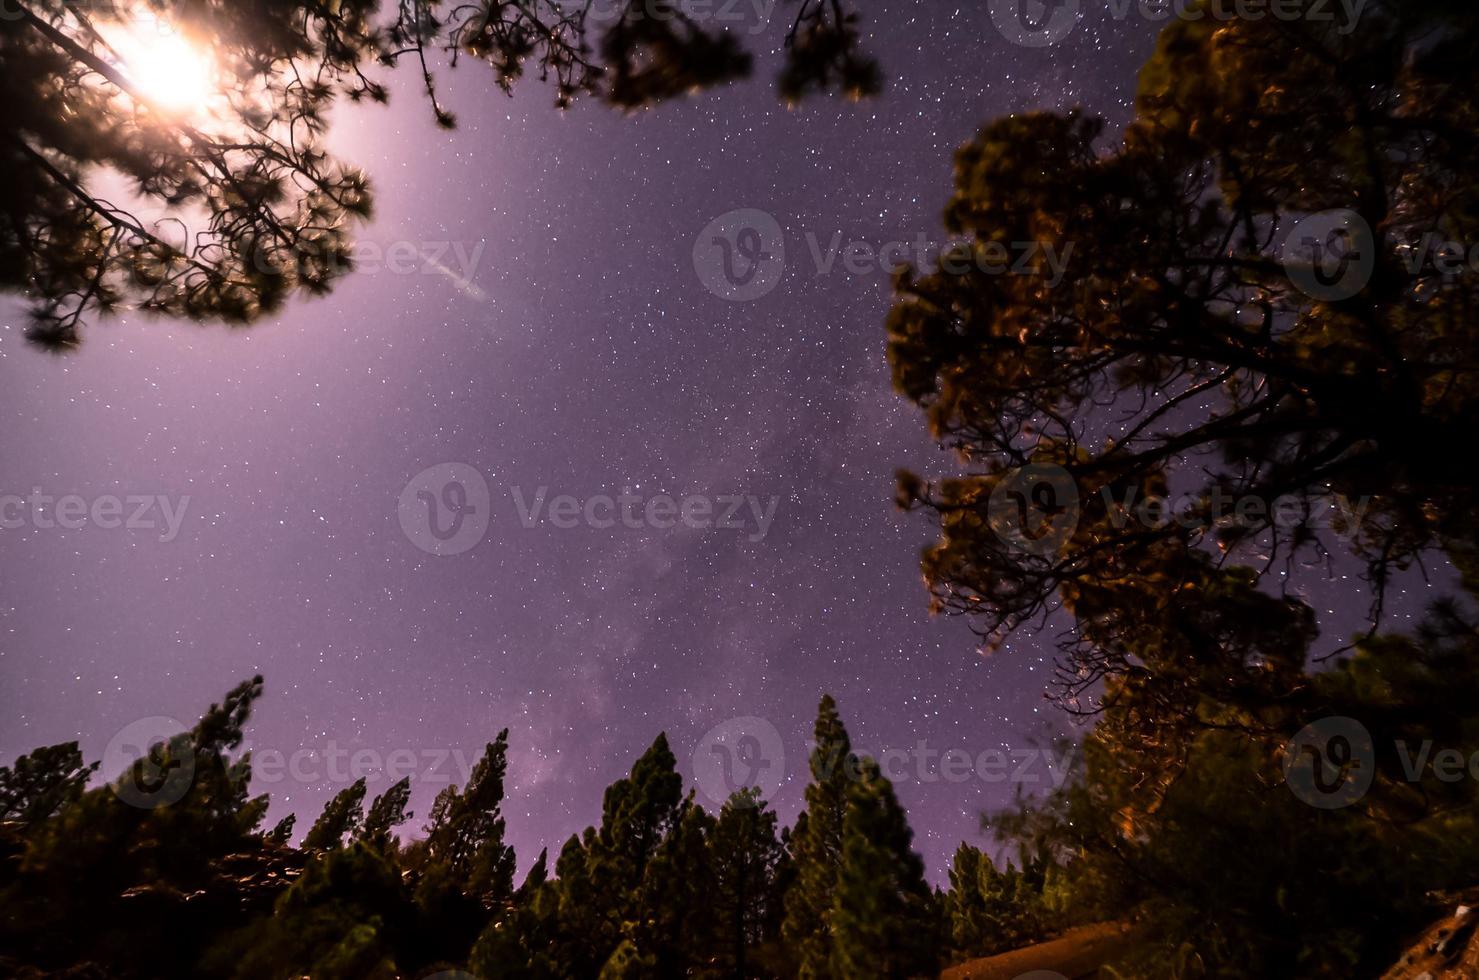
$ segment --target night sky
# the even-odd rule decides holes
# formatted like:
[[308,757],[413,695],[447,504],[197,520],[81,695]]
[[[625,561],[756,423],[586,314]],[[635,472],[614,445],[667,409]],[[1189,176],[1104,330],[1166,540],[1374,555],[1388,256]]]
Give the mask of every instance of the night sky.
[[[560,116],[549,89],[528,78],[509,100],[476,63],[441,78],[459,130],[438,131],[409,71],[396,75],[392,105],[341,111],[333,146],[372,174],[378,205],[366,242],[415,244],[398,274],[382,262],[246,331],[124,317],[94,325],[79,352],[58,360],[25,345],[22,307],[0,304],[0,493],[190,497],[174,537],[165,528],[23,527],[0,530],[0,764],[38,745],[78,739],[91,760],[132,723],[158,715],[189,722],[237,681],[262,672],[267,688],[249,727],[255,754],[364,749],[413,755],[415,829],[444,778],[463,781],[452,751],[471,761],[500,727],[510,728],[509,834],[523,865],[599,818],[601,791],[664,729],[687,775],[710,730],[747,734],[761,718],[784,744],[773,801],[787,823],[800,807],[808,734],[820,694],[833,693],[859,749],[1026,749],[1067,723],[1045,700],[1053,637],[1021,635],[988,660],[962,622],[930,618],[917,560],[931,528],[892,507],[894,469],[949,472],[916,410],[892,394],[884,354],[887,273],[817,272],[810,243],[938,240],[954,150],[988,119],[1015,111],[1080,105],[1122,124],[1158,24],[1091,15],[1060,45],[1031,49],[1006,42],[980,3],[867,3],[868,44],[891,78],[883,97],[863,104],[821,99],[787,110],[771,85],[787,9],[751,42],[761,57],[754,80],[626,118],[591,102]],[[777,503],[767,533],[728,529],[524,526],[517,498],[563,495],[748,495]],[[768,295],[742,303],[714,295],[695,268],[694,245],[709,222],[737,208],[768,212],[785,231],[785,271]],[[476,468],[490,491],[485,534],[460,554],[431,554],[402,529],[401,497],[417,473],[448,462]],[[1012,783],[934,779],[931,769],[898,785],[933,878],[961,838],[982,843],[977,815],[1012,798]],[[349,784],[314,765],[317,776],[256,783],[273,797],[271,820],[295,810],[301,835],[328,796]],[[1311,579],[1305,586],[1331,639],[1343,639],[1367,607],[1354,581]],[[1393,605],[1400,621],[1427,599],[1420,583]],[[464,282],[452,243],[477,262]]]

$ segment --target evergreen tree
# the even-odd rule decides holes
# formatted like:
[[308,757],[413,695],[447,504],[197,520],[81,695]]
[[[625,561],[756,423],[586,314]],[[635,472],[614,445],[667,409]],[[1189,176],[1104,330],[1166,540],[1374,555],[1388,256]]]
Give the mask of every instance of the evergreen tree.
[[937,916],[921,858],[911,850],[912,831],[887,779],[872,759],[862,758],[859,779],[849,783],[843,833],[842,860],[830,919],[832,976],[857,980],[936,976],[939,955],[934,947]]
[[[899,501],[940,521],[940,536],[921,561],[935,610],[970,618],[976,631],[994,640],[1086,591],[1114,590],[1119,600],[1074,612],[1083,630],[1106,608],[1132,638],[1137,610],[1180,604],[1197,586],[1198,572],[1173,554],[1187,543],[1239,551],[1264,572],[1284,565],[1265,556],[1323,557],[1332,523],[1366,567],[1374,621],[1393,575],[1437,546],[1474,568],[1479,471],[1465,445],[1479,417],[1479,375],[1458,367],[1479,344],[1472,310],[1479,299],[1479,269],[1435,256],[1435,242],[1476,240],[1479,199],[1470,135],[1479,125],[1479,16],[1471,5],[1375,0],[1359,11],[1321,17],[1319,0],[1294,0],[1286,17],[1171,17],[1139,79],[1135,117],[1108,146],[1105,122],[1075,111],[1018,114],[994,120],[957,153],[944,228],[961,242],[944,250],[935,271],[899,275],[888,340],[895,387],[927,413],[933,435],[971,462],[971,472],[932,483],[903,473]],[[1020,275],[996,275],[1006,242],[1034,242]],[[1187,498],[1170,520],[1136,508],[1151,494],[1165,498],[1173,486]],[[1124,409],[1120,423],[1102,433],[1088,420],[1106,403]],[[1065,673],[1093,687],[1106,666],[1093,659]],[[1095,652],[1078,631],[1063,630],[1071,654]]]
[[796,879],[795,884],[786,895],[782,936],[799,966],[799,975],[807,980],[834,977],[831,968],[832,939],[830,921],[835,902],[837,878],[842,860],[843,826],[848,800],[848,786],[859,774],[859,761],[851,752],[849,736],[837,712],[835,701],[828,695],[821,698],[814,730],[815,745],[809,760],[812,780],[805,790],[806,808],[791,839]]
[[[630,940],[640,962],[651,959],[651,952],[636,948],[644,938],[642,924],[654,911],[643,897],[647,868],[687,811],[675,757],[662,733],[633,766],[629,776],[616,781],[604,791],[602,824],[567,842],[555,866],[560,892],[560,929],[566,940],[567,967],[574,975],[594,975],[601,970],[621,943]],[[657,881],[647,881],[646,897],[655,898],[664,892]]]
[[395,847],[394,828],[412,818],[414,814],[406,810],[410,795],[410,777],[404,777],[375,799],[361,827],[356,834],[357,839],[383,854]]
[[505,843],[505,821],[501,810],[505,791],[508,731],[504,728],[486,747],[462,791],[451,785],[439,793],[433,805],[419,857],[422,865],[416,889],[416,900],[439,937],[437,941],[451,959],[461,962],[490,919],[504,914],[513,895],[514,850]]
[[952,948],[963,958],[980,957],[996,951],[999,947],[999,937],[986,909],[985,895],[988,889],[987,881],[990,859],[978,849],[962,842],[954,854],[949,872],[950,889],[946,897],[946,908],[950,923]]
[[692,794],[682,803],[682,812],[646,866],[632,924],[625,925],[648,965],[646,976],[678,978],[690,976],[696,965],[709,963],[715,947],[714,883],[709,861],[708,843],[715,819],[693,802]]
[[760,797],[758,787],[737,791],[722,807],[708,841],[708,860],[713,890],[708,902],[715,920],[715,954],[712,959],[717,975],[742,979],[757,975],[752,952],[775,934],[769,931],[780,923],[772,907],[777,901],[776,888],[777,870],[784,852],[776,833],[777,816]]
[[532,896],[536,892],[545,885],[548,879],[547,849],[542,849],[539,855],[516,894],[516,900],[521,904],[526,903]]
[[[219,872],[225,858],[257,849],[261,840],[253,834],[265,806],[264,799],[248,800],[249,759],[228,754],[243,741],[243,727],[263,689],[261,676],[234,687],[219,704],[212,704],[191,729],[157,742],[109,784],[88,790],[28,833],[18,871],[8,882],[0,881],[0,949],[17,952],[36,963],[135,963],[139,948],[151,949],[149,973],[163,977],[188,976],[213,932],[176,928],[187,909],[185,895],[202,896],[188,911],[203,916],[215,901],[239,908]],[[78,922],[89,922],[89,929],[77,930]]]
[[[377,71],[412,57],[437,122],[454,125],[436,94],[431,52],[444,49],[488,64],[496,84],[509,95],[529,65],[554,86],[554,103],[563,108],[585,94],[627,110],[748,75],[752,61],[731,32],[709,30],[674,0],[622,2],[613,21],[593,14],[590,6],[553,0],[483,0],[453,7],[435,2],[393,5],[383,14],[376,0],[166,3],[132,0],[86,5],[64,0],[24,0],[0,22],[0,105],[7,139],[0,146],[0,163],[10,178],[0,190],[0,289],[24,293],[33,302],[33,339],[56,350],[76,346],[85,316],[130,307],[191,319],[246,323],[271,314],[291,295],[324,293],[349,269],[353,230],[372,210],[368,177],[329,156],[325,148],[331,110],[341,99],[385,101],[389,93]],[[791,99],[815,89],[840,89],[856,96],[877,89],[877,65],[858,51],[857,17],[843,0],[802,0],[787,39],[784,93]],[[122,56],[114,42],[139,20],[147,33],[173,34],[208,55],[217,75],[197,108],[172,107],[135,83],[128,60],[152,57],[148,49]],[[154,221],[110,202],[94,176],[103,168],[118,172],[135,187],[139,213],[158,212]]]
[[363,777],[330,799],[304,839],[303,848],[310,850],[333,850],[342,846],[346,838],[355,835],[361,823],[363,802],[366,792],[366,782]]
[[1049,874],[1057,867],[1042,860],[1030,860],[1024,849],[1021,868],[1009,866],[999,871],[990,858],[975,847],[962,843],[955,853],[949,875],[951,887],[943,902],[952,948],[960,958],[981,957],[1027,945],[1043,938],[1047,931],[1047,913],[1043,894]]
[[559,884],[548,880],[547,851],[542,852],[516,893],[510,912],[490,923],[474,945],[468,960],[470,970],[483,980],[560,980],[572,974],[561,970],[560,963],[565,960],[559,928]]
[[268,834],[267,839],[273,843],[285,846],[290,840],[296,821],[296,814],[289,814],[278,822]]
[[300,878],[278,900],[271,917],[239,938],[240,957],[233,975],[243,980],[306,975],[325,980],[392,980],[401,975],[397,963],[398,949],[409,941],[414,921],[413,909],[397,869],[373,849],[355,841],[347,847],[333,848],[317,855]]
[[0,821],[16,821],[27,829],[52,816],[61,809],[79,798],[88,780],[99,764],[84,765],[76,741],[40,748],[20,756],[11,767],[0,766]]

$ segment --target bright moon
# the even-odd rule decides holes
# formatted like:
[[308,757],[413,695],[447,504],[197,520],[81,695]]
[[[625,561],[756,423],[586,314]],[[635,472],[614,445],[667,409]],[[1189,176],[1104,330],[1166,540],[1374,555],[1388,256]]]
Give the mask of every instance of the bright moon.
[[110,42],[123,62],[121,66],[140,94],[156,107],[167,112],[188,114],[204,110],[215,89],[214,69],[210,58],[161,22],[140,21],[111,38]]

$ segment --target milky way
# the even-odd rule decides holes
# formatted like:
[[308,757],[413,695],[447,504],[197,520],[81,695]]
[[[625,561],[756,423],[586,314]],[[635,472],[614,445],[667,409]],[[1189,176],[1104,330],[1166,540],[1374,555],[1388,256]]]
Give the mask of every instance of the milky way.
[[[752,81],[626,118],[591,103],[559,116],[549,90],[528,79],[507,99],[474,64],[443,78],[460,129],[441,132],[405,76],[390,107],[345,109],[337,119],[336,150],[370,171],[378,199],[360,271],[332,293],[244,331],[119,317],[92,328],[80,352],[57,360],[24,345],[22,308],[6,300],[0,337],[0,493],[120,499],[122,527],[55,527],[43,516],[0,531],[0,764],[35,746],[77,738],[93,759],[134,722],[157,716],[189,721],[237,680],[262,672],[267,688],[249,732],[273,814],[300,813],[300,831],[358,764],[413,772],[418,826],[442,780],[453,779],[500,727],[511,729],[509,826],[522,865],[599,817],[601,792],[663,730],[687,773],[713,781],[716,739],[749,756],[761,744],[776,807],[788,822],[800,806],[807,738],[819,695],[834,693],[859,749],[893,755],[899,790],[934,878],[960,839],[980,841],[979,812],[1051,783],[1051,771],[1026,753],[1067,723],[1045,700],[1053,636],[1021,634],[988,660],[963,622],[929,618],[917,558],[931,528],[892,507],[893,470],[950,471],[915,409],[892,394],[884,354],[887,272],[832,253],[850,242],[907,256],[918,240],[939,241],[954,148],[998,114],[1081,105],[1122,125],[1157,24],[1092,14],[1060,43],[1035,49],[1007,43],[980,4],[926,2],[866,4],[868,41],[891,77],[881,99],[780,106],[771,85],[786,9],[757,38],[761,62]],[[725,297],[702,258],[705,228],[738,208],[770,215],[785,238],[759,296]],[[412,480],[445,463],[487,486],[486,504],[456,547],[417,531],[417,508],[462,504]],[[1346,636],[1367,606],[1353,579],[1307,582],[1328,637]],[[916,761],[949,750],[975,761],[994,749],[1028,763],[1022,781]],[[622,519],[666,497],[704,501],[665,519]],[[1394,605],[1400,622],[1428,598],[1420,586]]]

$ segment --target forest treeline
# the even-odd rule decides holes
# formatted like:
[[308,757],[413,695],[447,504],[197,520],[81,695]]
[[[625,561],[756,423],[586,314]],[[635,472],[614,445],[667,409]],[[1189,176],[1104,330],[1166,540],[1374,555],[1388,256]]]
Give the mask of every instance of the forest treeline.
[[642,977],[931,976],[943,962],[1001,948],[1048,931],[1044,886],[1059,870],[1051,857],[999,870],[978,848],[961,845],[949,893],[929,887],[903,810],[874,760],[854,753],[832,698],[820,702],[805,811],[785,829],[755,788],[739,790],[714,814],[695,801],[662,734],[605,793],[600,822],[564,843],[552,865],[543,851],[519,881],[506,833],[507,730],[496,733],[463,784],[440,792],[418,833],[411,830],[409,777],[368,801],[363,778],[335,795],[295,847],[292,815],[266,829],[267,796],[249,796],[250,757],[232,755],[263,686],[257,677],[235,688],[190,731],[156,742],[128,770],[88,789],[98,764],[84,764],[76,742],[39,749],[0,769],[0,970],[11,976],[391,978],[459,969],[484,978]]
[[[1248,573],[1230,568],[1216,582],[1225,615],[1254,623],[1240,640],[1268,654],[1260,668],[1301,693],[1257,709],[1206,695],[1170,708],[1168,686],[1147,676],[1110,682],[1105,713],[1083,742],[1085,765],[1060,789],[986,818],[983,837],[956,850],[947,889],[931,888],[894,789],[871,758],[854,753],[833,699],[821,700],[803,812],[786,828],[755,789],[739,790],[714,814],[695,801],[662,734],[605,793],[599,822],[565,842],[552,862],[543,851],[519,881],[506,833],[507,730],[495,734],[463,785],[444,788],[418,827],[405,778],[368,800],[363,779],[336,794],[295,847],[292,816],[266,829],[267,796],[250,796],[251,758],[239,748],[262,678],[237,686],[189,731],[157,742],[127,770],[99,784],[74,742],[34,750],[0,772],[0,972],[17,977],[387,978],[459,970],[480,978],[892,978],[932,976],[948,963],[1017,948],[1091,921],[1131,923],[1137,942],[1116,967],[1121,977],[1375,977],[1431,911],[1430,894],[1479,882],[1479,781],[1454,775],[1433,745],[1472,761],[1479,750],[1479,633],[1455,604],[1440,604],[1415,636],[1374,639],[1334,667],[1305,674],[1298,666],[1313,630],[1291,631],[1289,604],[1251,589]],[[1339,796],[1345,771],[1329,786],[1300,784],[1300,729],[1333,717],[1358,720],[1367,736],[1347,759],[1370,771],[1357,795]]]

